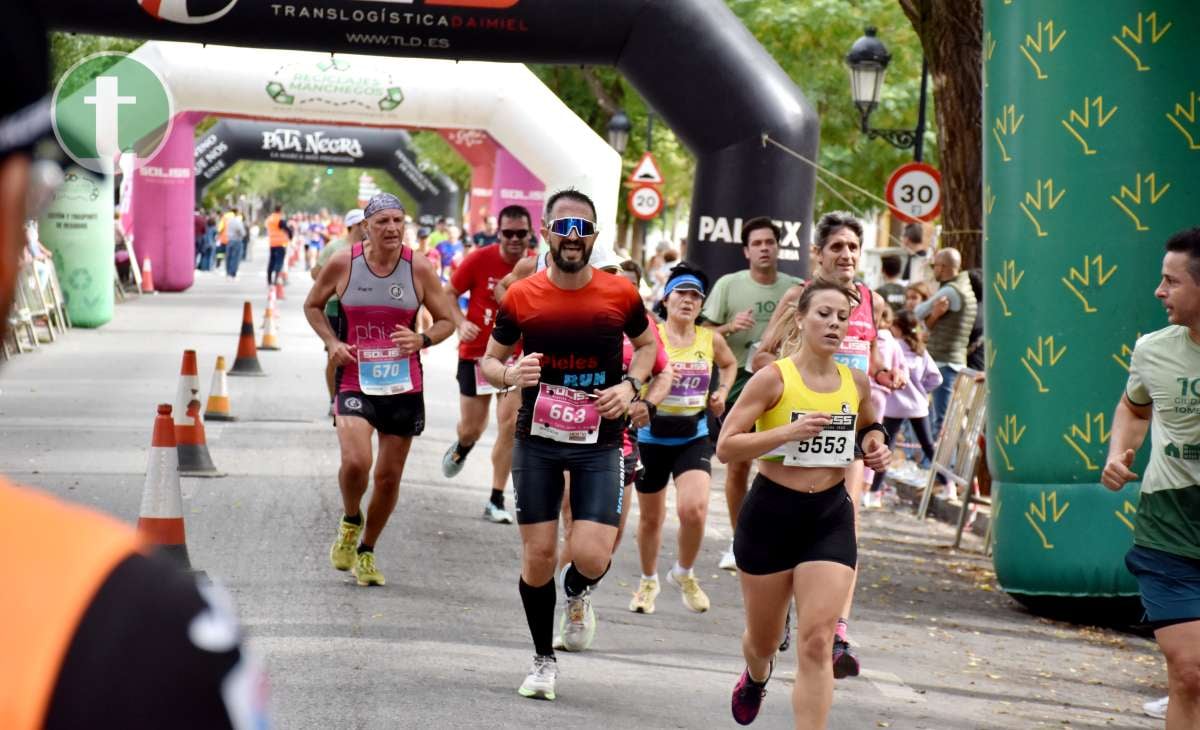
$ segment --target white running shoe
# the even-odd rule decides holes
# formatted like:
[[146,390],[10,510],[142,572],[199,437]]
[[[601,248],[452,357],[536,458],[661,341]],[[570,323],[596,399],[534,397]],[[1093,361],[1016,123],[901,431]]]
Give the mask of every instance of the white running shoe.
[[501,508],[496,507],[490,500],[486,505],[483,514],[483,519],[498,524],[513,524],[513,518],[509,512]]
[[560,632],[564,650],[571,652],[580,652],[589,648],[593,642],[596,630],[596,617],[590,601],[590,589],[582,595],[574,598],[568,597],[566,608],[560,619]]
[[731,541],[728,550],[722,553],[718,566],[721,570],[737,571],[736,559],[733,550],[733,542]]
[[1169,697],[1165,696],[1162,698],[1144,703],[1143,708],[1144,714],[1150,717],[1158,719],[1166,719]]
[[535,655],[530,672],[518,690],[519,694],[523,697],[553,701],[556,697],[555,692],[555,685],[557,673],[556,658],[549,656]]

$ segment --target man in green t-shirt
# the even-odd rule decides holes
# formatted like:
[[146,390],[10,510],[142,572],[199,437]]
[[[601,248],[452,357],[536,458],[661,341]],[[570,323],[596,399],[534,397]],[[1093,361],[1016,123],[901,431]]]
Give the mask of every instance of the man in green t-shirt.
[[[726,274],[716,281],[705,303],[703,314],[708,324],[724,336],[737,361],[738,374],[727,400],[726,413],[730,411],[751,375],[748,366],[756,344],[761,338],[780,299],[799,279],[778,271],[780,229],[770,218],[758,217],[744,222],[741,238],[748,265],[747,270]],[[741,505],[748,490],[751,462],[732,462],[726,465],[725,491],[732,529],[736,527]],[[719,563],[721,568],[731,570],[736,569],[731,540],[729,548],[722,556]]]
[[[321,250],[311,271],[312,277],[316,280],[324,266],[334,254],[364,240],[365,236],[364,211],[357,208],[348,211],[343,218],[345,233],[343,237],[331,241]],[[340,332],[340,308],[339,299],[335,293],[327,302],[324,311],[335,333]],[[334,381],[335,367],[330,359],[326,366],[326,380],[332,407],[332,401],[335,396],[335,385]]]
[[1107,462],[1100,481],[1114,492],[1140,477],[1130,469],[1149,429],[1151,450],[1137,509],[1133,546],[1126,556],[1126,566],[1137,579],[1146,617],[1167,660],[1169,699],[1166,718],[1167,730],[1200,728],[1200,486],[1200,226],[1177,233],[1167,241],[1161,281],[1154,294],[1166,307],[1170,326],[1140,337],[1132,354],[1127,385],[1114,415]]

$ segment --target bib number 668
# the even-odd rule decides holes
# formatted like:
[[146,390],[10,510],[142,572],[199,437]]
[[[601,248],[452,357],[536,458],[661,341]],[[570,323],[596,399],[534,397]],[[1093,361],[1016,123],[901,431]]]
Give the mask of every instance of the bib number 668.
[[574,407],[557,404],[552,404],[549,410],[549,414],[551,418],[567,423],[582,424],[586,419],[586,409],[582,407]]

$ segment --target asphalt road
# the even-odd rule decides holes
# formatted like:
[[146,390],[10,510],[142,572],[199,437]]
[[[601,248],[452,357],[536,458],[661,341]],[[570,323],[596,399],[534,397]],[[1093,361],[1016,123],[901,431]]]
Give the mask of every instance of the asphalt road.
[[[741,605],[736,576],[714,566],[730,535],[718,473],[698,572],[714,607],[706,615],[689,614],[665,582],[655,616],[631,615],[626,607],[639,573],[633,541],[628,535],[594,600],[600,623],[593,651],[560,655],[559,699],[552,703],[524,700],[515,693],[533,654],[517,592],[520,548],[516,527],[487,524],[479,518],[489,489],[491,430],[454,481],[441,477],[440,457],[453,438],[458,413],[452,342],[433,349],[425,356],[427,427],[411,453],[399,506],[376,550],[388,586],[364,590],[328,565],[327,553],[341,510],[336,484],[338,453],[322,382],[323,352],[300,312],[308,274],[294,270],[281,313],[281,351],[259,353],[268,378],[230,380],[235,423],[206,425],[210,450],[223,479],[183,479],[186,526],[192,563],[220,580],[235,596],[249,640],[268,668],[277,728],[729,728],[729,693],[740,672]],[[1141,716],[1141,703],[1165,693],[1165,670],[1152,642],[1127,634],[1048,621],[1032,616],[995,589],[989,562],[973,551],[949,551],[953,530],[895,507],[865,514],[860,542],[861,574],[850,632],[865,668],[863,677],[837,682],[831,728],[1155,728],[1163,723]],[[265,256],[258,256],[236,282],[205,273],[187,294],[161,294],[117,306],[116,320],[98,330],[75,330],[58,343],[15,359],[0,368],[0,469],[13,479],[136,521],[156,403],[173,400],[182,349],[197,349],[205,398],[217,354],[233,360],[243,300],[252,299],[261,326]],[[777,670],[756,727],[789,728],[793,658],[788,657]],[[674,561],[675,518],[669,517],[659,570],[664,573]]]

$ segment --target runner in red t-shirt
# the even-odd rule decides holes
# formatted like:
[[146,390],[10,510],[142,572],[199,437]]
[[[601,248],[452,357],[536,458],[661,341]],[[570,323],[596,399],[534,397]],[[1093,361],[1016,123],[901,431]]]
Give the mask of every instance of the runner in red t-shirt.
[[444,290],[454,303],[462,293],[469,294],[468,310],[464,317],[456,304],[452,309],[459,339],[459,360],[457,376],[460,390],[460,420],[457,427],[457,439],[445,453],[442,463],[443,474],[448,478],[456,476],[461,470],[467,456],[486,428],[491,395],[497,393],[496,418],[499,431],[492,452],[493,475],[491,496],[482,516],[491,522],[511,524],[514,518],[505,510],[504,491],[511,470],[515,424],[520,398],[507,390],[499,391],[482,376],[479,366],[493,328],[499,307],[493,292],[496,283],[512,272],[515,265],[525,255],[532,224],[530,212],[522,206],[512,204],[500,212],[500,241],[498,245],[484,247],[469,254],[455,270]]

